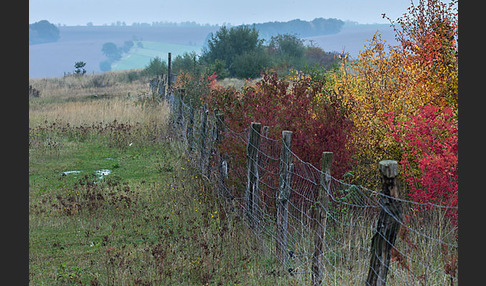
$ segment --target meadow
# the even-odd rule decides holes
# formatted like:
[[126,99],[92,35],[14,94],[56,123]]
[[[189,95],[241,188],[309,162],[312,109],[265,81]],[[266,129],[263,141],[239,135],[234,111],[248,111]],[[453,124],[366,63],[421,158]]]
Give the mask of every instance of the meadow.
[[[125,41],[141,41],[154,42],[162,45],[166,45],[171,48],[179,46],[189,47],[198,52],[204,43],[205,38],[209,33],[218,30],[216,26],[202,27],[139,27],[127,26],[59,26],[60,34],[60,39],[56,42],[32,45],[29,45],[29,76],[33,78],[57,77],[61,77],[64,73],[73,72],[74,62],[81,61],[87,63],[85,68],[88,74],[97,73],[101,72],[99,65],[102,61],[106,60],[106,56],[102,52],[103,43],[112,42],[121,47]],[[159,51],[164,54],[163,59],[167,58],[166,50]],[[177,55],[173,50],[173,57]]]
[[126,72],[112,72],[99,75],[29,80],[41,93],[41,97],[29,99],[29,285],[284,285],[298,283],[277,269],[273,257],[262,254],[259,244],[240,219],[225,213],[218,202],[211,183],[199,176],[193,169],[179,141],[174,135],[168,123],[170,113],[166,103],[154,101],[147,97],[148,84],[141,80],[125,81]]
[[143,68],[149,65],[151,60],[156,57],[158,57],[166,61],[169,51],[174,58],[179,55],[181,56],[185,53],[189,53],[193,52],[200,53],[202,46],[188,45],[161,42],[141,41],[142,47],[137,47],[137,45],[131,48],[129,52],[122,57],[119,61],[113,63],[111,67],[113,71],[129,70]]

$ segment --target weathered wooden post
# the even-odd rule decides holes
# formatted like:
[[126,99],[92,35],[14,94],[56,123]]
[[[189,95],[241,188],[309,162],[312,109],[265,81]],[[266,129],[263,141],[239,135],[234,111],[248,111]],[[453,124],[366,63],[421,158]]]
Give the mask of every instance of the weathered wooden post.
[[205,163],[204,165],[206,154],[206,147],[207,127],[207,121],[208,113],[209,113],[207,104],[204,104],[202,112],[202,117],[200,133],[200,167],[201,173],[204,175],[208,175],[204,173],[205,167]]
[[178,93],[179,94],[178,99],[178,107],[176,123],[179,125],[182,125],[183,128],[184,119],[183,110],[183,103],[185,92],[185,90],[184,89],[180,89]]
[[248,143],[247,148],[247,184],[246,189],[245,196],[247,203],[247,213],[250,226],[253,227],[257,219],[255,211],[257,210],[259,202],[258,201],[258,181],[259,177],[258,172],[258,155],[260,139],[261,123],[256,122],[252,122],[250,126],[250,131]]
[[192,104],[192,99],[190,99],[189,102],[189,120],[186,131],[186,136],[188,143],[188,149],[189,153],[191,153],[194,147],[194,135],[193,131],[194,123],[194,108]]
[[227,164],[224,158],[222,153],[220,151],[220,146],[222,142],[223,138],[224,126],[224,116],[219,110],[215,110],[215,136],[214,140],[215,152],[217,152],[219,156],[218,169],[219,177],[218,194],[223,198],[227,198],[225,192],[224,180],[227,175]]
[[392,249],[397,236],[400,225],[402,213],[401,201],[397,200],[398,196],[398,189],[396,179],[398,172],[398,166],[397,161],[389,160],[379,161],[379,167],[382,178],[382,195],[379,200],[381,209],[377,223],[374,229],[375,233],[372,238],[370,253],[370,265],[366,285],[386,285],[387,274],[389,267]]
[[292,131],[282,131],[282,143],[279,170],[279,193],[277,199],[277,211],[276,226],[277,230],[276,237],[276,254],[284,267],[286,262],[288,253],[287,233],[288,219],[288,202],[291,198],[292,187],[291,186],[291,178],[293,169],[291,149],[292,145]]
[[323,270],[324,266],[323,257],[323,244],[326,230],[327,216],[329,205],[329,198],[331,179],[331,168],[333,156],[333,152],[322,152],[321,168],[320,185],[318,197],[318,202],[316,216],[316,224],[315,237],[314,250],[312,264],[312,285],[321,285],[323,278]]
[[167,84],[169,92],[171,91],[171,54],[169,51],[168,56],[168,69]]

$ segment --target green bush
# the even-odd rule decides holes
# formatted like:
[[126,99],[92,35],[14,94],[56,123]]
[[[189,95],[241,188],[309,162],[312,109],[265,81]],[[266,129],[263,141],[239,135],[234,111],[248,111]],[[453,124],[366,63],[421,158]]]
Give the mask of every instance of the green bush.
[[260,76],[260,73],[270,66],[270,60],[268,56],[264,53],[262,49],[254,50],[255,51],[246,52],[236,57],[232,65],[232,70],[234,71],[234,75],[239,78],[256,78]]
[[150,62],[145,68],[142,72],[143,77],[144,76],[150,76],[148,77],[160,75],[166,72],[168,68],[167,63],[158,56],[150,60]]

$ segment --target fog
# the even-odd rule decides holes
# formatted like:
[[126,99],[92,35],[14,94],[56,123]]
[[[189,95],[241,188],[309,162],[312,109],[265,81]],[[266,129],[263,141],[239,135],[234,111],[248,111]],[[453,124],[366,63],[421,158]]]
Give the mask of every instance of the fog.
[[363,24],[368,23],[388,23],[382,17],[382,13],[386,13],[390,18],[395,19],[401,16],[410,5],[410,0],[339,0],[249,0],[241,1],[219,0],[170,0],[49,0],[29,0],[29,23],[45,20],[55,24],[76,25],[86,25],[89,21],[96,25],[110,24],[120,21],[130,25],[134,22],[144,22],[148,23],[162,21],[174,22],[193,21],[202,24],[218,24],[229,23],[235,25],[267,22],[272,21],[287,21],[295,19],[310,20],[321,17],[355,21]]

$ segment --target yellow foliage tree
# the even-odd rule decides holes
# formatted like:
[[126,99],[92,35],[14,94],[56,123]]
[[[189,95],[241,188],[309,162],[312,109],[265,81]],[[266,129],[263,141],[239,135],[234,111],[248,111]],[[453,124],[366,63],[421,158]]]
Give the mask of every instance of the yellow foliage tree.
[[[339,70],[330,72],[327,88],[343,98],[347,105],[352,109],[351,116],[355,126],[354,144],[359,151],[355,158],[356,162],[355,179],[361,181],[368,180],[376,174],[377,161],[385,159],[393,159],[397,160],[401,157],[399,145],[390,135],[387,126],[387,114],[393,112],[398,120],[405,121],[424,105],[433,105],[440,108],[451,107],[457,116],[458,72],[457,49],[457,8],[452,4],[447,5],[436,0],[420,1],[418,5],[409,8],[409,12],[397,20],[401,27],[395,31],[399,45],[393,46],[386,43],[377,32],[354,61],[342,60]],[[379,182],[370,182],[373,186]]]

